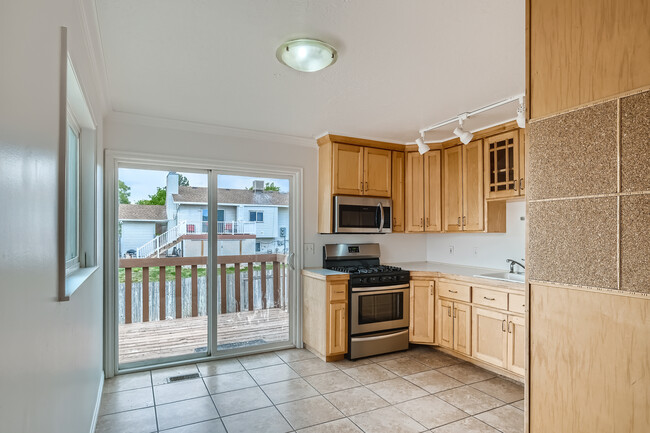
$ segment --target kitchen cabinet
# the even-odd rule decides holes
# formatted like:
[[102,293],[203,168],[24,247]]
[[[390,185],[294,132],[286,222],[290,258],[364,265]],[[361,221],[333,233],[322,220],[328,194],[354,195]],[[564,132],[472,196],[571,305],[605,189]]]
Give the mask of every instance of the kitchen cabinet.
[[473,348],[472,354],[476,358],[505,369],[519,375],[524,375],[525,361],[525,321],[523,317],[477,307],[474,307],[472,316]]
[[443,150],[443,224],[444,230],[449,232],[462,231],[483,231],[485,226],[484,218],[483,171],[483,157],[482,140],[475,140],[466,145],[454,146]]
[[471,355],[471,307],[467,304],[444,299],[438,299],[438,307],[436,313],[439,333],[438,340],[440,345],[467,355]]
[[349,275],[345,274],[335,275],[324,275],[308,270],[303,270],[302,275],[303,297],[303,341],[306,348],[324,360],[329,361],[342,359],[348,348],[348,283]]
[[405,232],[405,226],[404,204],[405,200],[405,153],[400,151],[392,151],[392,180],[391,184],[392,188],[392,210],[393,214],[392,229],[393,232]]
[[489,137],[484,139],[485,191],[486,199],[521,197],[525,195],[525,135],[522,130],[518,129]]
[[[319,148],[318,165],[318,225],[320,233],[333,233],[333,199],[335,195],[381,197],[390,198],[394,190],[399,194],[399,186],[393,189],[393,179],[403,179],[404,170],[399,171],[396,178],[393,174],[393,153],[403,153],[404,145],[333,135],[326,135],[318,139]],[[401,197],[396,200],[403,200],[403,192]],[[400,156],[396,156],[398,163]]]
[[515,373],[523,376],[525,373],[525,321],[524,317],[516,316],[508,316],[508,323],[507,356],[507,369]]
[[432,280],[428,281],[412,280],[410,283],[410,312],[409,341],[413,343],[423,343],[434,344],[434,318],[435,312],[434,308],[435,296],[435,282]]
[[421,156],[418,152],[407,152],[406,160],[405,205],[406,222],[405,226],[406,232],[440,232],[442,228],[441,201],[441,150],[432,150]]

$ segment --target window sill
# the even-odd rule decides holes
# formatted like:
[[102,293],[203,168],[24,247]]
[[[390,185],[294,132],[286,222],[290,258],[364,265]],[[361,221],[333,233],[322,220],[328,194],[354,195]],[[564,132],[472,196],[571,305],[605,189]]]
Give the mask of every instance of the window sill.
[[65,281],[65,297],[59,297],[59,301],[69,301],[73,293],[80,287],[84,284],[86,280],[90,278],[93,273],[100,268],[96,266],[80,268],[72,272],[66,276]]

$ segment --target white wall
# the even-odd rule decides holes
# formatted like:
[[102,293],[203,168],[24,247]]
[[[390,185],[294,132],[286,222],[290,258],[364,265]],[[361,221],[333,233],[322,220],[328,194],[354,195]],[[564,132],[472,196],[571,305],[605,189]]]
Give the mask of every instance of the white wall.
[[[59,100],[60,26],[68,26],[68,48],[79,79],[98,124],[98,164],[102,161],[102,119],[105,111],[85,41],[81,19],[84,15],[77,0],[35,0],[31,1],[2,1],[0,8],[0,154],[0,225],[11,228],[0,232],[0,431],[10,433],[89,433],[102,373],[102,302],[103,270],[98,270],[76,291],[68,302],[57,302],[57,163]],[[98,262],[102,264],[102,173],[100,165],[97,194],[99,199]],[[95,3],[86,0],[85,7],[90,7]]]
[[[507,203],[506,234],[474,234],[470,233],[446,234],[428,234],[427,239],[427,260],[447,263],[503,269],[508,269],[509,265],[505,262],[506,258],[512,258],[518,261],[525,257],[525,221],[521,219],[525,217],[525,201]],[[449,255],[449,246],[454,246],[454,255]]]

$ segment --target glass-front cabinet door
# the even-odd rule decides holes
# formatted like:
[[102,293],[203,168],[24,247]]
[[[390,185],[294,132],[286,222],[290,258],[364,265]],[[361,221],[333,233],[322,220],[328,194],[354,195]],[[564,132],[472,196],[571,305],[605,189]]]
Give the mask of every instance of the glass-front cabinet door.
[[519,165],[519,132],[516,130],[485,139],[485,151],[486,189],[486,198],[497,198],[512,197],[520,195],[519,191],[520,187]]

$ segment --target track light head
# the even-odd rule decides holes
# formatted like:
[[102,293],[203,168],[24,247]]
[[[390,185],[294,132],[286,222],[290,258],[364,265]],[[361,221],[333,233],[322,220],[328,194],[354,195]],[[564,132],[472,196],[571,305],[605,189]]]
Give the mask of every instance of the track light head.
[[460,139],[463,144],[467,144],[472,140],[473,136],[473,134],[463,128],[463,121],[467,118],[467,114],[460,116],[459,119],[459,126],[455,128],[453,132],[456,136],[460,138]]
[[425,143],[424,142],[423,138],[419,138],[415,140],[415,141],[418,146],[418,152],[422,155],[429,151],[430,149],[430,147]]
[[519,105],[517,109],[517,115],[516,119],[517,125],[521,128],[525,128],[526,124],[525,113],[525,105],[524,98],[522,95],[519,99]]
[[472,133],[468,131],[464,131],[459,137],[461,141],[463,144],[467,144],[472,140],[473,136],[473,134]]

